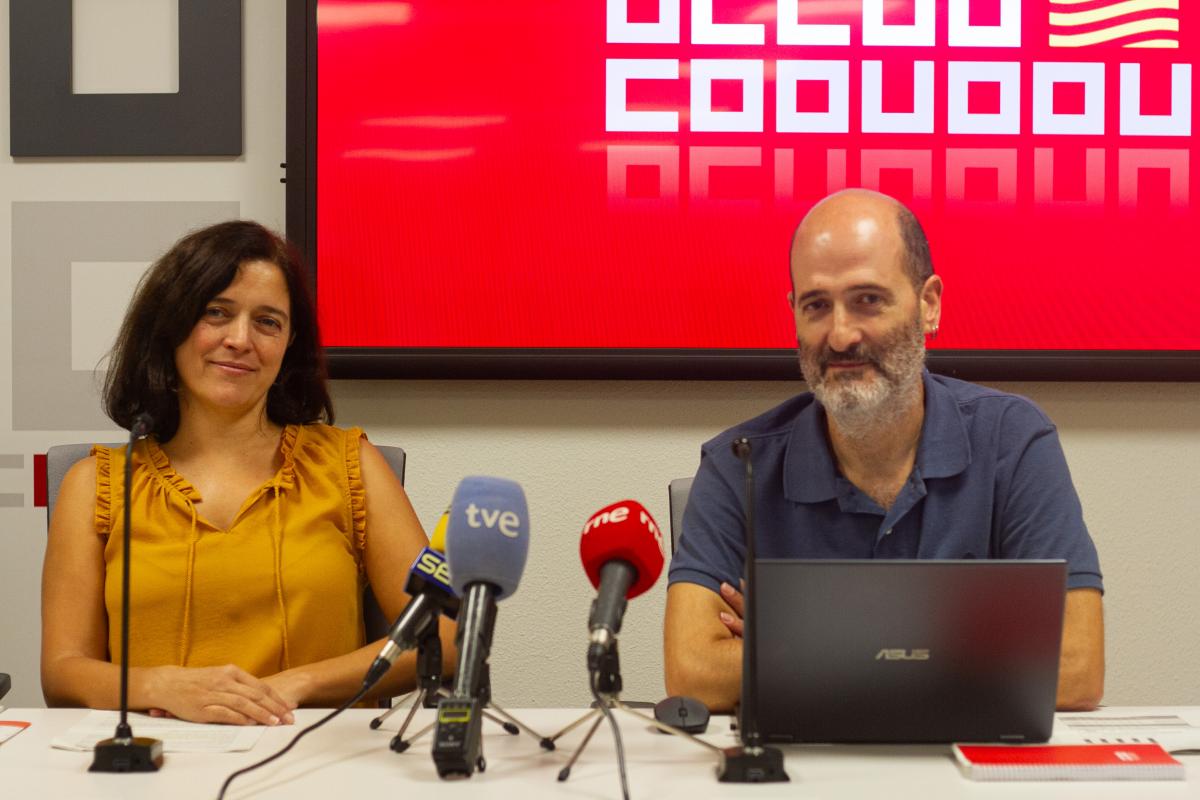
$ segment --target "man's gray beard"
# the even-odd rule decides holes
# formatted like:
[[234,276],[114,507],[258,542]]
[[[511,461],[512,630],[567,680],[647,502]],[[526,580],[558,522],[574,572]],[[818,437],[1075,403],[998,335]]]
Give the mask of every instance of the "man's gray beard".
[[898,422],[917,400],[925,358],[924,335],[919,316],[891,341],[884,342],[864,353],[877,371],[873,380],[827,381],[820,365],[801,350],[800,363],[802,374],[814,395],[847,438],[856,439],[865,438]]

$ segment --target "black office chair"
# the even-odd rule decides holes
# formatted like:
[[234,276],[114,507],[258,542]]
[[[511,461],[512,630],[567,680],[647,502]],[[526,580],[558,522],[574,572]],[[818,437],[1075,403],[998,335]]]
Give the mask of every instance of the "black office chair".
[[693,481],[692,477],[671,480],[669,486],[670,530],[672,555],[676,551],[678,539],[682,532],[682,521],[689,497]]
[[[72,443],[49,448],[46,459],[47,526],[60,490],[62,481],[70,467],[89,454],[92,444]],[[387,635],[392,623],[384,614],[369,585],[365,585],[363,593],[362,604],[365,634],[368,642],[377,640]],[[401,447],[375,445],[402,484],[405,476],[406,456],[405,451]],[[390,706],[391,698],[380,697],[379,706],[385,708]],[[110,447],[125,447],[124,443],[106,445]]]

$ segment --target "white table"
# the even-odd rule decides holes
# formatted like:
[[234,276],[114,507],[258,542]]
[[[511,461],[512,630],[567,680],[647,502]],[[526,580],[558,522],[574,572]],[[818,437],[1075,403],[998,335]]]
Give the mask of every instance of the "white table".
[[[235,781],[227,797],[341,800],[360,797],[401,798],[485,798],[621,800],[611,732],[602,726],[564,784],[555,778],[584,733],[582,725],[562,739],[556,752],[544,752],[529,735],[511,736],[486,723],[484,743],[487,770],[467,780],[439,781],[429,753],[428,736],[404,755],[391,752],[387,747],[402,715],[395,715],[386,730],[370,731],[367,724],[375,712],[355,709],[311,734],[279,761]],[[1200,796],[1200,756],[1180,756],[1188,771],[1187,782],[982,783],[965,780],[946,746],[796,746],[784,748],[790,784],[722,785],[715,781],[712,753],[677,737],[662,736],[632,717],[618,713],[626,751],[632,800],[665,800],[669,798],[867,798],[893,800],[940,798],[1008,798],[1197,800]],[[88,713],[73,709],[8,709],[0,718],[30,721],[32,726],[0,747],[0,798],[123,798],[213,799],[228,773],[276,752],[299,728],[290,726],[268,730],[251,752],[218,755],[168,754],[162,771],[151,774],[90,774],[87,770],[92,754],[53,750],[48,742]],[[577,709],[511,710],[520,720],[549,736],[582,713]],[[1174,713],[1200,725],[1200,707],[1180,708],[1106,708],[1104,714]],[[734,744],[727,717],[715,717],[705,738],[721,747]],[[306,710],[297,713],[297,726],[315,721],[324,711]],[[418,714],[418,723],[432,720],[431,710]]]

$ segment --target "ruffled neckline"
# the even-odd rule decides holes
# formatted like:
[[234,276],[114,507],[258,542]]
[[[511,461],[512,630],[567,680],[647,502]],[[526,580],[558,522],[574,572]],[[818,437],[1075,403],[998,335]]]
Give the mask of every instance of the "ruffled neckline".
[[[166,486],[178,492],[192,502],[201,502],[202,498],[198,490],[185,478],[175,470],[156,438],[150,436],[145,440],[145,452],[154,475]],[[290,424],[284,427],[280,439],[279,451],[282,458],[282,464],[274,477],[263,486],[278,485],[280,489],[292,489],[295,478],[295,452],[301,426]]]

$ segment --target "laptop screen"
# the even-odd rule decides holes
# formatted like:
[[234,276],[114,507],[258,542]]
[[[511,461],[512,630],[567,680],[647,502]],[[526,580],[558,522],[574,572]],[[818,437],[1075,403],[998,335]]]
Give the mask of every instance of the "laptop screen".
[[1045,741],[1050,735],[1055,704],[1067,569],[1064,561],[761,560],[757,562],[758,721],[764,741],[831,742]]

